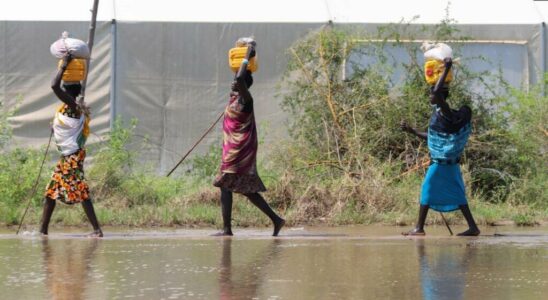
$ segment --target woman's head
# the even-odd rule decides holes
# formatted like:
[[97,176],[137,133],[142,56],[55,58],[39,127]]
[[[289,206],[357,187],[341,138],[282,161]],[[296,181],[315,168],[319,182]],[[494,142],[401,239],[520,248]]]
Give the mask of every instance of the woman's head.
[[467,115],[471,116],[472,112],[472,110],[468,105],[464,105],[459,109],[459,113],[461,113],[463,115]]
[[63,87],[67,93],[76,98],[77,97],[80,95],[82,87],[80,83],[65,83],[64,82]]
[[[252,72],[247,71],[244,78],[246,86],[248,89],[252,86],[253,82]],[[239,85],[237,81],[235,79],[231,85],[232,91],[239,91]]]
[[433,85],[430,89],[430,103],[432,104],[436,104],[440,102],[441,101],[445,101],[449,96],[449,87],[447,86],[443,86],[436,94],[434,91],[434,87]]
[[253,82],[253,80],[252,73],[248,71],[247,73],[246,71],[245,79],[244,77],[246,85],[248,89],[252,86]]

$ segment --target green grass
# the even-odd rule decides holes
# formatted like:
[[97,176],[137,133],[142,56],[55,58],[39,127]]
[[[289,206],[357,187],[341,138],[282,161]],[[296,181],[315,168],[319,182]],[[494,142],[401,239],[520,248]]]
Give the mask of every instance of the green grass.
[[[151,205],[141,205],[130,208],[108,207],[104,203],[98,202],[95,206],[99,221],[102,225],[115,226],[156,227],[209,227],[222,228],[220,205],[212,203],[167,203],[161,206]],[[291,209],[281,212],[290,225],[316,225],[321,224],[333,226],[359,224],[379,224],[399,226],[412,226],[416,220],[419,204],[411,206],[404,211],[385,212],[378,214],[358,210],[355,206],[349,205],[333,211],[328,216],[303,220],[301,216],[297,217],[296,209]],[[477,223],[481,225],[493,226],[512,223],[519,226],[535,226],[548,221],[548,211],[531,209],[524,207],[517,208],[507,204],[485,204],[471,203],[471,209]],[[233,226],[244,227],[267,227],[271,225],[267,217],[243,197],[235,197],[233,208]],[[87,219],[80,205],[69,206],[60,204],[56,208],[52,220],[52,226],[89,226]],[[34,207],[29,213],[24,226],[31,227],[39,224],[41,214],[40,207]],[[466,224],[460,212],[456,212],[444,214],[450,224]],[[431,210],[427,220],[427,224],[443,224],[441,217]],[[15,212],[9,222],[3,222],[4,225],[16,225],[20,215]]]

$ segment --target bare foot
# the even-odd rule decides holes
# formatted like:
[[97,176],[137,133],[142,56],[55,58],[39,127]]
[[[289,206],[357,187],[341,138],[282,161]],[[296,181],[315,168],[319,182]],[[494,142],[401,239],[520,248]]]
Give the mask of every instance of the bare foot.
[[87,235],[86,236],[86,237],[91,238],[102,238],[103,236],[103,234],[101,230],[96,230],[91,233]]
[[278,236],[279,233],[282,228],[285,224],[286,222],[285,220],[280,218],[280,220],[274,223],[274,227],[273,236]]
[[480,234],[480,230],[477,228],[473,229],[469,229],[461,233],[457,234],[457,236],[478,236]]
[[425,231],[423,229],[419,229],[415,228],[407,232],[402,232],[401,234],[405,236],[425,236]]
[[225,230],[212,234],[211,236],[219,237],[228,236],[233,236],[233,234],[231,230],[232,229],[225,229]]

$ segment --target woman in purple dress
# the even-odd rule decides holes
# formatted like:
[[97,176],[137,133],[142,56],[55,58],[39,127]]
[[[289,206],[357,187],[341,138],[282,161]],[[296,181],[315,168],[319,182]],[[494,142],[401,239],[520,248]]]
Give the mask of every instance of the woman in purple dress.
[[249,60],[255,56],[255,41],[251,40],[246,43],[248,48],[245,58],[242,62],[232,86],[229,102],[225,110],[223,125],[223,142],[222,161],[219,175],[215,179],[214,186],[221,188],[221,203],[223,222],[223,230],[215,235],[224,236],[232,236],[231,220],[233,193],[240,193],[247,197],[250,201],[271,219],[274,227],[273,236],[277,236],[285,221],[272,210],[260,193],[266,191],[265,187],[257,172],[256,163],[256,158],[258,147],[258,139],[253,107],[253,99],[249,90],[253,82],[252,74],[248,69]]

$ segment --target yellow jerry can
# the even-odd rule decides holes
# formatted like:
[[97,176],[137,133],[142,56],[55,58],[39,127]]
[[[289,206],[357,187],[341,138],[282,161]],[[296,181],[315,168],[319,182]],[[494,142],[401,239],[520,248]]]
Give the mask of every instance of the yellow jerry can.
[[[243,59],[244,59],[247,52],[247,47],[235,47],[231,49],[230,49],[228,53],[229,66],[232,70],[233,72],[237,72],[239,69]],[[250,59],[248,64],[247,69],[252,72],[256,72],[258,68],[258,64],[257,55],[254,56],[254,57]]]
[[[444,71],[445,67],[443,62],[438,60],[429,60],[425,62],[424,69],[424,74],[426,82],[431,85],[435,85]],[[445,84],[451,82],[453,78],[452,70],[451,68],[445,80]]]
[[[75,58],[70,61],[63,75],[62,80],[68,82],[72,82],[81,81],[85,79],[87,66],[85,59],[81,59]],[[63,60],[59,60],[58,67],[60,69],[63,63]]]

